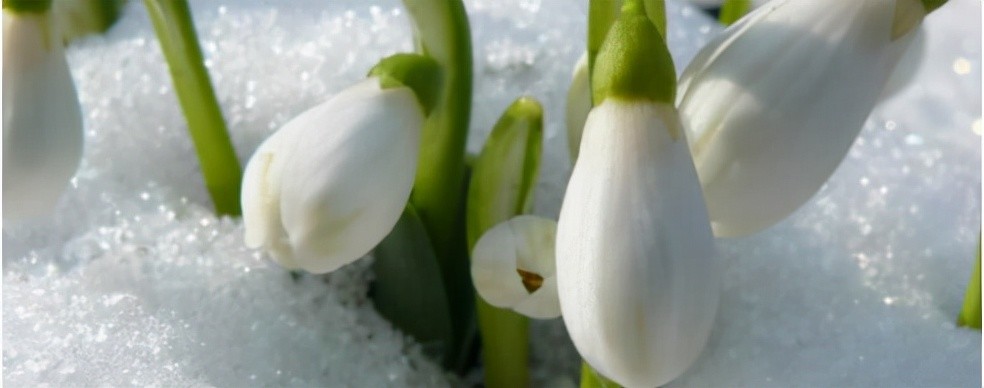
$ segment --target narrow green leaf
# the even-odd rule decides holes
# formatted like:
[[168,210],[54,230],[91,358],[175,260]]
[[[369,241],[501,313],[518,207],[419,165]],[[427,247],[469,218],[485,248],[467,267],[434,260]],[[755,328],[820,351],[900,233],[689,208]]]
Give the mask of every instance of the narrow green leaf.
[[957,320],[958,326],[966,326],[980,330],[982,326],[981,293],[981,244],[979,236],[979,241],[976,260],[965,294],[963,306]]
[[177,96],[183,112],[201,165],[204,181],[213,201],[217,215],[241,215],[240,198],[242,171],[234,150],[202,56],[187,0],[144,0],[171,74]]
[[582,366],[580,388],[621,388],[620,384],[608,379],[597,372],[586,362],[582,362]]
[[442,357],[452,340],[452,327],[443,280],[425,228],[411,206],[408,206],[393,230],[375,249],[375,260],[372,265],[375,275],[371,293],[377,310],[397,327],[418,340],[423,346],[426,353],[434,357]]
[[751,10],[751,0],[725,0],[721,8],[719,16],[719,22],[726,26],[731,25]]
[[[517,215],[530,212],[532,208],[534,190],[541,158],[543,127],[543,113],[541,105],[533,98],[521,97],[508,107],[495,125],[474,165],[469,188],[467,206],[467,233],[469,252],[486,230]],[[493,307],[476,295],[477,312],[479,328],[483,341],[482,353],[485,372],[485,386],[490,388],[530,386],[528,318],[511,311]]]

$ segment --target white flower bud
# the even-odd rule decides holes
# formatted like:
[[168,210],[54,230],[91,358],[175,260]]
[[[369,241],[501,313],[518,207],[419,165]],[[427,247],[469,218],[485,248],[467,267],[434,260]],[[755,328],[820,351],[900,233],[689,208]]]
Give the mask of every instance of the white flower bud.
[[579,156],[570,179],[558,222],[556,253],[558,288],[564,322],[577,349],[589,364],[605,376],[625,386],[635,387],[663,385],[683,373],[695,360],[706,342],[713,324],[719,297],[719,266],[714,255],[713,238],[698,180],[674,106],[649,101],[608,98],[592,110],[585,125]]
[[687,131],[698,174],[702,184],[715,235],[729,237],[754,233],[783,219],[810,198],[832,174],[847,152],[879,98],[890,75],[916,34],[911,33],[926,12],[919,0],[821,1],[775,0],[753,11],[704,48],[687,68],[679,82],[678,107]]
[[412,90],[404,86],[382,89],[378,78],[372,77],[341,92],[333,98],[299,115],[267,139],[257,150],[247,165],[243,182],[242,198],[247,247],[265,247],[277,261],[287,268],[299,268],[315,273],[330,272],[365,255],[391,231],[399,218],[409,197],[415,174],[424,113]]
[[559,317],[560,313],[555,272],[555,240],[557,224],[553,220],[527,215],[521,215],[499,224],[485,232],[473,248],[471,273],[476,289],[480,296],[493,306],[512,309],[517,312],[533,318],[544,319]]
[[7,222],[45,215],[52,210],[79,165],[83,147],[83,132],[81,111],[75,88],[68,67],[61,42],[47,14],[35,13],[13,13],[4,9],[3,19],[3,217]]

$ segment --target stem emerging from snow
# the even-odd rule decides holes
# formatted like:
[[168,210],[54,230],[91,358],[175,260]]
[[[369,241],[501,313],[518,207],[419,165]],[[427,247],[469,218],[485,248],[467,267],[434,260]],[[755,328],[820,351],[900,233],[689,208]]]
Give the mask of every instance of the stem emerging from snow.
[[218,215],[241,215],[240,194],[242,172],[205,67],[188,4],[186,0],[144,0],[170,71],[180,105],[188,123],[188,127],[200,162],[205,183]]

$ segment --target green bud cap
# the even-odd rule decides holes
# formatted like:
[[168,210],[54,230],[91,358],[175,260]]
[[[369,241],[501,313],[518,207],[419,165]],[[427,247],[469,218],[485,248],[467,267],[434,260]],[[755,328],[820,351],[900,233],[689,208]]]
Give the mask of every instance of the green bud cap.
[[369,72],[368,76],[374,76],[379,78],[381,87],[385,89],[400,87],[407,87],[413,91],[425,114],[429,115],[437,102],[441,91],[442,81],[442,69],[436,61],[427,56],[415,54],[400,53],[384,58]]
[[52,2],[51,0],[3,0],[2,4],[2,8],[16,13],[32,13],[41,14],[45,13],[50,9]]
[[598,54],[592,76],[592,84],[593,100],[596,105],[608,97],[615,97],[631,99],[640,99],[673,104],[675,99],[676,85],[676,75],[673,62],[664,40],[646,14],[641,4],[637,1],[628,1],[623,8],[621,15],[609,32]]

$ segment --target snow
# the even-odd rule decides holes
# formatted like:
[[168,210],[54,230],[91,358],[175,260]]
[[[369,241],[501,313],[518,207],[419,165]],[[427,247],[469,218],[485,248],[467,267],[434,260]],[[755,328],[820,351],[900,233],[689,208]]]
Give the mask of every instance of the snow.
[[[52,218],[3,227],[3,382],[15,386],[49,385],[276,386],[437,386],[461,383],[422,355],[419,346],[376,314],[365,292],[372,275],[365,259],[326,277],[292,276],[258,252],[243,247],[241,221],[214,217],[159,48],[142,3],[131,1],[121,22],[106,35],[74,43],[67,53],[83,107],[87,132],[83,165]],[[973,260],[981,218],[981,4],[973,0],[952,0],[925,22],[925,46],[908,87],[900,87],[874,112],[846,160],[819,194],[787,220],[751,238],[719,240],[717,248],[725,265],[723,298],[712,337],[700,360],[672,386],[980,386],[981,332],[954,327]],[[260,0],[232,1],[192,1],[203,50],[241,161],[245,161],[263,138],[295,115],[361,78],[381,56],[411,49],[409,22],[398,1],[355,2],[296,1],[278,5]],[[542,100],[546,114],[544,159],[536,202],[537,214],[556,217],[569,171],[563,112],[571,68],[584,47],[586,3],[551,0],[466,0],[473,30],[476,84],[469,150],[477,151],[503,108],[522,93]],[[574,385],[580,364],[559,319],[533,324],[533,373],[537,384]],[[679,70],[720,28],[693,8],[670,1],[669,41]]]

